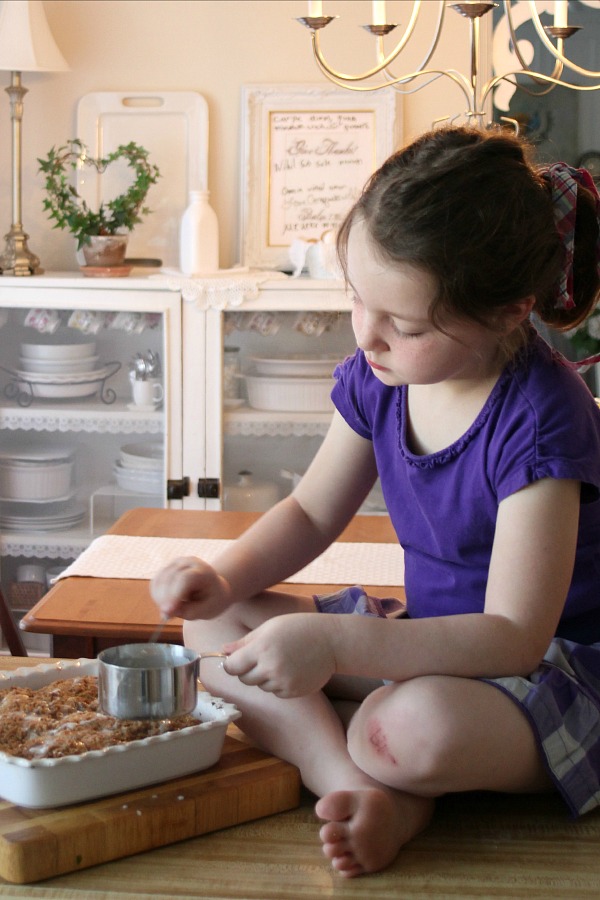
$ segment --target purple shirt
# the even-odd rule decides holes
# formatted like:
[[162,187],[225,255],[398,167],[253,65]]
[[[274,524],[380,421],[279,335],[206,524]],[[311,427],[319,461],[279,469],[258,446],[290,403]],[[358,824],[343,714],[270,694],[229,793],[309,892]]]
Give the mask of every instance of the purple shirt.
[[386,387],[375,377],[360,350],[336,369],[332,400],[348,424],[361,436],[372,441],[388,512],[405,554],[405,582],[409,616],[420,617],[483,611],[487,578],[499,502],[532,482],[548,477],[575,479],[582,482],[582,499],[575,571],[558,634],[588,643],[600,637],[600,411],[583,380],[536,334],[526,352],[504,370],[477,418],[463,436],[444,450],[428,455],[413,455],[407,443],[407,387]]

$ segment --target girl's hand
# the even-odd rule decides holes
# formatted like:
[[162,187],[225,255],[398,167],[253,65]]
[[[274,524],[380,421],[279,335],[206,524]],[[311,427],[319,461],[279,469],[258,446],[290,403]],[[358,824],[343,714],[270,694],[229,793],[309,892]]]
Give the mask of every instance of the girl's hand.
[[257,686],[282,698],[299,697],[318,691],[327,683],[335,672],[336,663],[334,654],[324,626],[324,617],[308,613],[295,613],[274,618],[264,623],[240,640],[224,645],[223,651],[229,655],[223,666],[228,674],[235,675],[245,684]]
[[188,620],[213,618],[221,613],[231,603],[231,591],[228,582],[209,565],[197,557],[180,557],[165,567],[152,579],[150,586],[151,596],[163,615],[167,617],[178,616]]

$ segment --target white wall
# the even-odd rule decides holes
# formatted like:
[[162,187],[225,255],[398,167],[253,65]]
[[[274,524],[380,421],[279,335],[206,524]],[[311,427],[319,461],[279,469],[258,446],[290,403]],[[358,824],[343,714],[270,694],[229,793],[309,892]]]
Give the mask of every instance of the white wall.
[[[46,271],[75,269],[74,241],[68,234],[52,230],[42,208],[42,181],[36,159],[76,134],[76,103],[84,93],[99,91],[195,90],[204,95],[209,106],[209,188],[221,227],[221,267],[238,263],[237,240],[240,186],[240,88],[245,83],[326,83],[313,60],[309,32],[293,19],[307,13],[307,0],[44,0],[44,8],[54,36],[72,71],[65,73],[23,73],[23,84],[28,87],[23,124],[23,225],[30,236],[29,247],[40,256]],[[371,20],[369,0],[325,0],[326,13],[341,16],[323,37],[323,47],[337,66],[353,72],[373,65],[373,38],[358,26]],[[428,128],[436,117],[460,112],[465,104],[456,88],[440,81],[405,99],[401,115],[405,141]],[[11,142],[8,98],[0,94],[0,236],[9,229],[11,217]],[[467,21],[449,9],[442,43],[435,56],[436,64],[466,70],[469,57]],[[403,0],[389,0],[388,18],[405,25],[411,4]],[[409,71],[419,62],[420,54],[412,53],[398,71]],[[431,22],[437,3],[424,3],[424,16]],[[0,84],[9,85],[9,73],[0,71]]]

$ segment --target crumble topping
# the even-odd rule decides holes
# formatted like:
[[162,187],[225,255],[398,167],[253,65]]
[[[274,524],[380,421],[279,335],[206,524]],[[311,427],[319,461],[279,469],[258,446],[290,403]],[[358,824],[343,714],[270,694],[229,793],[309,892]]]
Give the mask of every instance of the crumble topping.
[[0,751],[10,755],[27,759],[55,758],[82,753],[185,728],[198,724],[198,719],[191,715],[182,716],[167,720],[126,720],[105,715],[98,709],[98,682],[96,676],[81,676],[70,679],[57,680],[40,689],[17,687],[0,690]]

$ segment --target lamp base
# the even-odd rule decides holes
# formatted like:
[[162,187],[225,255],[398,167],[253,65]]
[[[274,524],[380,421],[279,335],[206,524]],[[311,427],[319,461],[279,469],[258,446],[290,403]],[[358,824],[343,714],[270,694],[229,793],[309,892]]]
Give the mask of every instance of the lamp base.
[[27,242],[28,236],[20,226],[12,225],[10,231],[5,237],[6,242],[4,251],[0,257],[0,268],[2,275],[29,276],[42,273],[39,258],[28,249]]

